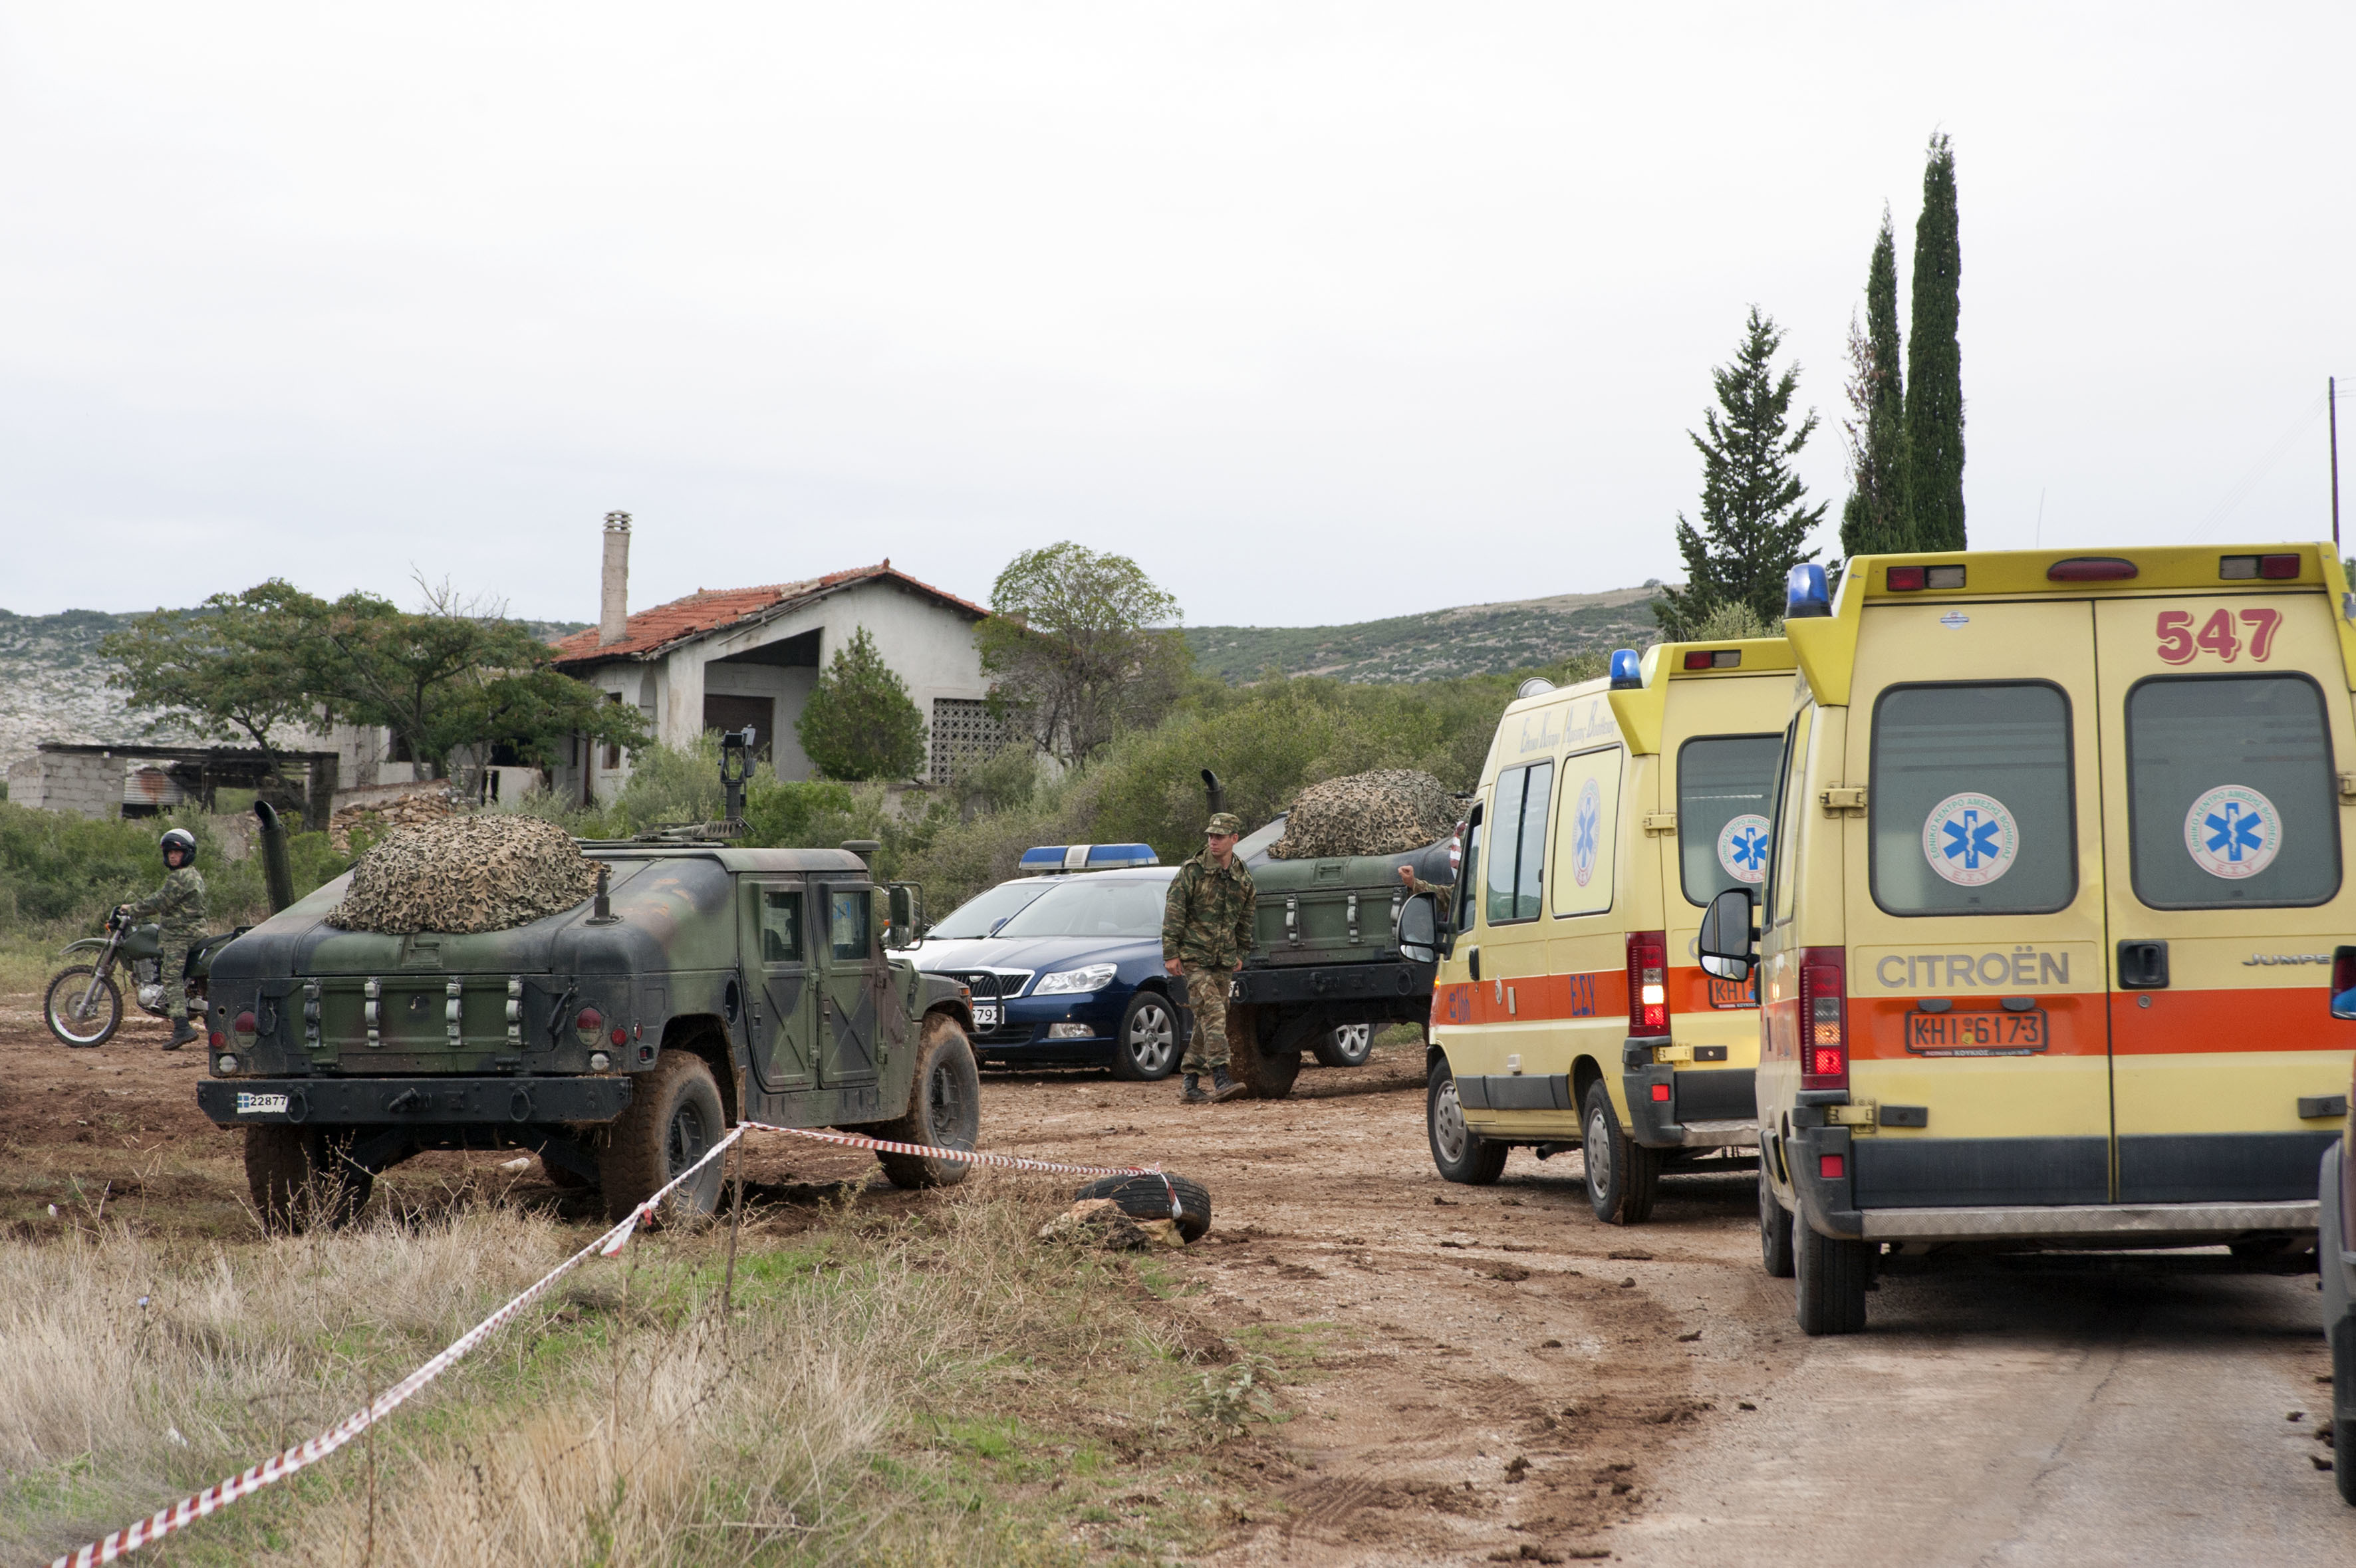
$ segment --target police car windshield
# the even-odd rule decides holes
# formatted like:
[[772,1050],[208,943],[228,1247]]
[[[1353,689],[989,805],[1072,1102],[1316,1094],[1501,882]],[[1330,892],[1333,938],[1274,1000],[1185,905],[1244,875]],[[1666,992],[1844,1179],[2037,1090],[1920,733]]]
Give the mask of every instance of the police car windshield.
[[928,940],[978,939],[1003,933],[996,929],[1046,892],[1051,885],[1037,879],[1004,883],[981,894],[957,908],[926,931]]
[[1115,880],[1098,877],[1079,877],[1063,881],[1006,923],[998,934],[1003,938],[1085,937],[1142,939],[1159,937],[1168,888],[1166,881]]

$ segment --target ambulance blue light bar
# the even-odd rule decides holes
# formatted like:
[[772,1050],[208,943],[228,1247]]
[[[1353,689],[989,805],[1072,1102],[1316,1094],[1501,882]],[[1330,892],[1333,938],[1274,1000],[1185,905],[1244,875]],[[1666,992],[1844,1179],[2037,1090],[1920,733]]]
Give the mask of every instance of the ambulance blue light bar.
[[1141,843],[1037,846],[1025,851],[1019,862],[1019,871],[1027,874],[1059,873],[1151,866],[1159,865],[1158,856],[1151,845]]
[[1787,580],[1785,619],[1828,617],[1831,613],[1826,576],[1823,566],[1813,564],[1801,564],[1791,568]]
[[1642,689],[1641,658],[1635,650],[1623,649],[1612,652],[1609,662],[1610,690]]

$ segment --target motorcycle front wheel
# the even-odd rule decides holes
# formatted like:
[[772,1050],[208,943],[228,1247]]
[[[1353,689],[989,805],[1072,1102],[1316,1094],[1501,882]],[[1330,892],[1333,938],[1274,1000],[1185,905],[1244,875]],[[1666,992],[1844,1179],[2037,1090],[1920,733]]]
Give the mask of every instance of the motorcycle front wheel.
[[70,1047],[92,1048],[102,1045],[116,1032],[123,1015],[122,992],[111,975],[99,977],[92,991],[93,967],[87,964],[64,968],[50,980],[45,995],[44,1016],[50,1031],[56,1038]]

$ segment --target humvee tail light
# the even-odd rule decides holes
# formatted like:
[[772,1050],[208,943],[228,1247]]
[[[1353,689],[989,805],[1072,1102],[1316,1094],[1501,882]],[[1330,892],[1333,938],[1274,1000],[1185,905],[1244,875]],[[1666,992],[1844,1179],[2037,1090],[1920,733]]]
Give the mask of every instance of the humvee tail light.
[[1733,668],[1740,667],[1741,660],[1741,651],[1738,650],[1705,650],[1687,652],[1683,657],[1683,668],[1689,671],[1698,670]]
[[2221,556],[2218,575],[2221,580],[2286,580],[2298,578],[2301,572],[2301,558],[2294,553]]
[[1826,617],[1831,614],[1829,589],[1824,567],[1811,562],[1793,566],[1787,577],[1786,619]]
[[1799,986],[1799,1044],[1802,1075],[1801,1087],[1805,1090],[1841,1090],[1848,1087],[1848,1055],[1846,1043],[1844,954],[1839,948],[1809,948],[1803,950]]
[[604,1026],[604,1020],[601,1014],[594,1007],[584,1007],[574,1019],[576,1031],[585,1043],[594,1044]]
[[1610,687],[1613,690],[1641,689],[1642,685],[1641,659],[1635,650],[1624,649],[1613,651],[1609,661]]
[[1960,564],[1933,565],[1893,565],[1886,570],[1885,589],[1890,592],[1907,592],[1961,589],[1966,585],[1966,567]]
[[2056,562],[2049,567],[2046,575],[2051,582],[2072,582],[2116,581],[2134,579],[2138,575],[2138,569],[2133,562],[2118,557],[2075,557]]
[[1629,1008],[1629,1031],[1632,1036],[1665,1036],[1671,1031],[1666,994],[1666,932],[1656,930],[1630,932],[1626,939]]
[[233,1022],[233,1034],[241,1044],[250,1040],[258,1033],[258,1021],[255,1014],[251,1009],[238,1014]]

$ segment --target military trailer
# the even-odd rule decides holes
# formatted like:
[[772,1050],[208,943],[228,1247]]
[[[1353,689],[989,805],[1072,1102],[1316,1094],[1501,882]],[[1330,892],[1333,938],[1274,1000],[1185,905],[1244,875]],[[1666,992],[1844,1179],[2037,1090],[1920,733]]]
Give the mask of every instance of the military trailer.
[[1444,886],[1454,880],[1452,839],[1401,854],[1276,861],[1265,853],[1285,826],[1280,817],[1239,844],[1256,889],[1255,945],[1232,983],[1228,1034],[1235,1074],[1258,1099],[1282,1098],[1295,1082],[1306,1049],[1328,1067],[1356,1067],[1367,1061],[1375,1031],[1392,1022],[1429,1025],[1436,969],[1434,922],[1449,901],[1410,896],[1398,871],[1407,866],[1427,884]]
[[[979,1132],[969,993],[957,982],[921,973],[894,950],[916,929],[913,889],[875,884],[858,843],[838,850],[762,849],[684,841],[582,845],[600,871],[594,898],[514,929],[466,934],[381,935],[327,924],[350,877],[323,887],[237,939],[214,959],[208,1013],[210,1078],[199,1085],[199,1106],[218,1125],[244,1129],[249,1185],[264,1217],[284,1229],[347,1218],[364,1203],[375,1175],[424,1149],[518,1149],[535,1153],[557,1186],[601,1188],[606,1212],[619,1219],[696,1161],[737,1121],[848,1128],[915,1144],[970,1150]],[[966,1165],[917,1155],[879,1155],[885,1174],[904,1187],[957,1182]],[[715,1162],[682,1192],[697,1210],[717,1207],[723,1162]]]

